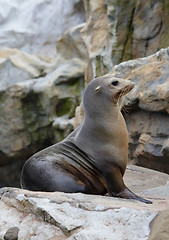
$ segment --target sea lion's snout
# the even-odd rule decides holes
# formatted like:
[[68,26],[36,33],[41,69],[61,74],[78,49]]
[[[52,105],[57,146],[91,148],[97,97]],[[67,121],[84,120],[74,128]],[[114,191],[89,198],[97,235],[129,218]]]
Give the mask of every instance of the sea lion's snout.
[[129,91],[128,92],[132,90],[134,88],[135,84],[134,83],[130,81],[130,84],[129,82],[128,87]]
[[114,93],[114,95],[120,99],[120,98],[128,93],[133,89],[135,85],[132,81],[124,79],[117,78],[113,78],[113,80],[111,82],[111,88],[113,89]]
[[120,93],[120,97],[121,97],[127,94],[128,93],[134,88],[135,84],[134,83],[130,81],[131,82],[127,81],[127,84],[123,86],[119,93]]
[[135,85],[132,81],[128,80],[126,81],[129,81],[129,86],[131,91],[133,89]]

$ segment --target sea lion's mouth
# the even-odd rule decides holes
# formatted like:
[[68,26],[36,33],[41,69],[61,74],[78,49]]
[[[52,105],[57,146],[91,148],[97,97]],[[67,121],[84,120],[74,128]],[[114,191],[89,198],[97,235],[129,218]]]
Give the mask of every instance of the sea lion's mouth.
[[127,94],[129,92],[134,88],[134,83],[131,84],[126,86],[117,93],[119,97],[120,98]]

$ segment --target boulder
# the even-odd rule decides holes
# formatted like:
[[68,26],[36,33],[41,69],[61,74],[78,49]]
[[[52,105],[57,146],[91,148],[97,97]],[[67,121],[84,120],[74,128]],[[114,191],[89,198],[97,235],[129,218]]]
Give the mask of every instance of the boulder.
[[133,163],[154,169],[169,173],[169,165],[168,161],[169,157],[169,123],[169,80],[168,75],[169,63],[168,65],[169,57],[169,48],[165,48],[154,54],[147,57],[134,60],[127,61],[115,66],[112,71],[113,76],[129,79],[135,83],[135,87],[123,100],[122,105],[124,106],[122,109],[124,113],[129,132],[129,158]]
[[[4,47],[0,47],[0,75],[1,79],[0,84],[0,128],[2,129],[0,135],[0,166],[12,163],[16,160],[25,160],[35,152],[41,149],[61,140],[73,130],[73,120],[75,108],[81,102],[81,95],[84,88],[83,77],[86,68],[87,56],[87,52],[81,37],[80,31],[84,24],[80,24],[65,32],[59,39],[56,45],[57,49],[57,56],[54,60],[49,61],[35,55],[23,52],[17,49],[13,49]],[[69,52],[69,44],[75,47]],[[21,165],[16,163],[17,172]],[[5,185],[4,179],[0,184],[1,187]],[[8,186],[8,179],[6,183]]]
[[5,47],[1,47],[0,50],[0,80],[1,78],[0,85],[0,91],[4,90],[9,87],[15,84],[16,83],[26,81],[33,78],[37,78],[43,76],[45,76],[49,71],[50,73],[51,69],[55,67],[55,63],[51,61],[46,61],[35,55],[30,54],[22,52],[21,51],[17,49],[13,49]]
[[[0,205],[1,209],[0,220],[0,239],[16,239],[20,240],[33,239],[40,239],[44,240],[53,239],[100,239],[112,240],[113,239],[126,240],[136,240],[140,239],[145,240],[150,236],[151,226],[153,235],[155,224],[158,219],[157,214],[161,214],[160,211],[168,212],[169,206],[169,191],[168,187],[169,175],[135,166],[128,166],[125,177],[125,181],[128,187],[132,190],[143,196],[152,200],[153,204],[146,204],[133,200],[120,199],[104,196],[89,195],[80,193],[72,194],[57,192],[52,193],[36,192],[12,188],[0,188]],[[161,189],[160,192],[155,189]],[[153,224],[152,220],[156,221]]]
[[155,219],[154,218],[151,224],[151,233],[148,239],[149,240],[168,240],[169,236],[169,231],[168,227],[169,223],[169,215],[168,208],[166,212],[166,210],[160,211],[159,212]]
[[84,2],[87,19],[86,20],[86,25],[82,31],[82,35],[88,51],[89,56],[88,69],[86,75],[86,82],[88,82],[94,77],[106,74],[106,73],[111,71],[112,66],[128,60],[147,56],[156,52],[161,48],[165,48],[169,46],[168,26],[169,20],[169,4],[167,0],[162,1],[160,0],[141,0],[143,1],[135,0],[121,0],[117,1],[105,0],[89,0]]
[[56,40],[61,37],[62,33],[72,27],[85,22],[85,13],[83,4],[83,0],[52,0],[48,1],[44,0],[29,1],[25,0],[20,1],[16,0],[11,1],[7,0],[4,2],[0,2],[0,5],[3,5],[3,11],[1,11],[0,16],[1,29],[0,36],[0,46],[11,48],[16,48],[31,54],[34,54],[48,58],[56,56]]
[[85,76],[85,80],[87,84],[89,81],[95,77],[106,74],[107,72],[111,70],[112,66],[111,53],[111,49],[109,46],[109,33],[108,24],[107,7],[105,3],[105,0],[94,1],[88,0],[89,1],[84,1],[87,18],[87,20],[86,24],[82,30],[81,33],[82,33],[82,37],[86,46],[88,54],[88,65],[87,70]]
[[140,1],[136,0],[121,0],[117,1],[106,1],[107,5],[107,11],[109,23],[110,43],[110,47],[112,55],[112,60],[114,65],[126,60],[138,58],[147,56],[156,52],[161,48],[165,48],[169,46],[168,29],[168,22],[169,13],[168,15],[169,4],[167,0],[162,1],[160,0],[144,0]]
[[[120,63],[112,68],[112,76],[121,77],[119,78],[129,79],[135,83],[134,89],[124,97],[121,103],[122,111],[125,117],[129,133],[129,159],[130,163],[139,165],[164,172],[169,173],[169,123],[169,80],[168,75],[169,63],[169,48],[165,48],[154,54],[144,58],[141,58]],[[82,121],[84,113],[81,105],[76,111],[75,126],[78,126]]]
[[[5,186],[19,186],[20,171],[24,161],[37,151],[61,140],[69,134],[73,129],[73,119],[76,106],[80,103],[84,85],[83,77],[86,68],[87,54],[86,48],[81,37],[80,32],[85,18],[83,2],[79,0],[63,1],[47,1],[39,0],[35,2],[29,2],[30,8],[24,0],[20,5],[17,0],[12,4],[7,0],[4,5],[3,26],[1,33],[4,37],[0,39],[0,113],[0,126],[1,130],[0,137],[0,187]],[[23,25],[21,20],[23,16],[26,20]],[[59,11],[66,5],[65,11]],[[60,18],[58,28],[55,25]],[[18,31],[22,32],[22,36],[17,34]],[[45,21],[44,14],[48,17]],[[11,164],[8,168],[5,165]],[[7,17],[10,13],[11,18]],[[11,28],[14,29],[11,34]],[[26,35],[29,31],[29,37]],[[15,24],[16,28],[11,25]],[[36,28],[38,30],[35,35]],[[35,38],[39,38],[38,42]],[[9,43],[6,39],[10,39]],[[59,17],[60,14],[64,15]]]
[[[1,130],[0,143],[0,165],[5,164],[10,161],[14,161],[14,159],[26,158],[31,154],[48,145],[60,140],[72,130],[67,128],[67,133],[60,129],[57,130],[57,124],[52,125],[56,119],[61,121],[63,117],[67,120],[73,118],[75,109],[81,100],[80,95],[83,88],[83,75],[85,70],[86,64],[85,62],[79,59],[72,59],[71,61],[67,61],[50,73],[44,77],[25,80],[26,81],[17,81],[16,83],[5,88],[0,91],[0,109],[1,113],[0,118],[0,126]],[[18,73],[16,70],[15,78]]]

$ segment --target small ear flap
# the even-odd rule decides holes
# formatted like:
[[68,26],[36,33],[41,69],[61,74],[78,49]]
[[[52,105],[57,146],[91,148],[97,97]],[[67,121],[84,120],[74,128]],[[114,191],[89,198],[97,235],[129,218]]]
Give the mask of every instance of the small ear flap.
[[99,86],[95,88],[95,91],[96,93],[100,91],[101,87],[102,86]]

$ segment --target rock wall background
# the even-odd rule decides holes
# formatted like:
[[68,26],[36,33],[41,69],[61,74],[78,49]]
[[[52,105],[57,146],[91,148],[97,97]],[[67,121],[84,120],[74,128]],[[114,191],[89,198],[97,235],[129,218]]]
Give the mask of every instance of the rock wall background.
[[169,48],[163,49],[153,55],[149,56],[148,57],[121,63],[113,68],[113,75],[124,78],[128,78],[135,82],[135,88],[124,99],[122,104],[124,105],[123,110],[129,132],[129,158],[133,163],[150,168],[169,173],[169,79],[168,75],[169,59]]
[[[84,78],[86,83],[94,77],[110,73],[120,77],[129,78],[137,84],[135,88],[122,104],[125,108],[124,112],[130,135],[129,154],[129,160],[134,163],[169,173],[169,119],[168,114],[169,110],[169,86],[168,73],[169,69],[168,56],[169,37],[168,36],[169,8],[167,0],[145,0],[141,1],[135,0],[98,0],[70,0],[53,0],[23,1],[15,0],[11,1],[0,2],[0,6],[3,5],[3,10],[0,14],[0,133],[0,186],[19,186],[20,169],[26,159],[35,152],[60,140],[72,131],[74,125],[77,126],[83,119],[83,110],[80,106],[76,111],[76,119],[74,123],[75,108],[80,104],[84,87]],[[156,52],[162,48],[167,48],[150,57],[146,57]]]
[[3,12],[0,12],[0,84],[0,187],[5,186],[19,186],[20,172],[24,162],[29,156],[41,149],[61,140],[73,130],[72,119],[73,119],[76,106],[80,104],[82,92],[84,88],[84,72],[86,68],[87,54],[85,47],[80,34],[80,29],[84,26],[85,14],[83,1],[78,0],[64,1],[55,0],[51,1],[40,0],[36,1],[14,1],[0,2],[0,6],[3,6]]
[[8,0],[5,1],[1,0],[0,2],[0,6],[2,6],[2,10],[0,13],[0,22],[1,26],[0,37],[0,46],[12,48],[16,48],[28,53],[48,58],[56,56],[56,40],[61,36],[64,31],[85,21],[85,14],[83,4],[83,2],[78,0],[69,0],[71,1],[63,0],[39,0],[35,1],[31,0],[27,1],[20,1],[16,0],[12,1]]
[[[127,124],[129,132],[129,161],[133,163],[169,173],[169,82],[168,71],[169,67],[168,54],[168,48],[158,51],[158,50],[169,45],[169,41],[166,37],[168,25],[168,1],[106,1],[102,0],[98,1],[87,0],[85,5],[87,10],[87,23],[82,32],[82,36],[87,46],[89,57],[87,72],[85,76],[87,83],[94,77],[102,75],[108,72],[117,77],[126,78],[131,79],[136,85],[134,89],[124,100],[121,104],[122,108]],[[77,110],[76,119],[76,125],[81,121],[83,115],[82,106]],[[122,61],[136,58],[136,60],[127,61],[120,63]],[[155,55],[147,56],[156,52]]]

